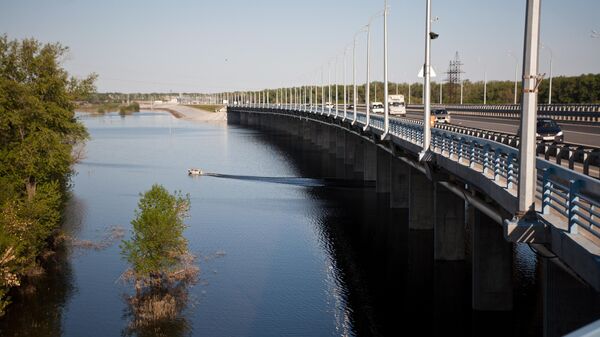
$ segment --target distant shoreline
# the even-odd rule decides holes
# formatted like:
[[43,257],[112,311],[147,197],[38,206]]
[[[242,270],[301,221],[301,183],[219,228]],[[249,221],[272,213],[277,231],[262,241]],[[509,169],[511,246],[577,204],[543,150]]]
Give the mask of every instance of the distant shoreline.
[[175,118],[193,121],[208,122],[222,122],[226,121],[227,117],[226,110],[217,112],[211,112],[195,107],[183,105],[173,104],[164,104],[156,105],[142,104],[139,109],[148,110],[159,110],[168,112],[174,116]]

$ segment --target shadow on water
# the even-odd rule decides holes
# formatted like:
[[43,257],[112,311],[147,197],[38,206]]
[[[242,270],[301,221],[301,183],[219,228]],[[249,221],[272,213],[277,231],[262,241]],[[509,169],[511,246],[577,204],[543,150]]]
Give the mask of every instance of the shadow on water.
[[45,271],[43,275],[25,284],[17,291],[13,291],[11,295],[13,302],[6,314],[0,321],[0,336],[30,336],[43,337],[60,336],[63,332],[62,319],[63,311],[71,296],[75,292],[71,267],[67,251],[64,247],[55,252],[43,265]]
[[[523,244],[513,245],[513,279],[514,305],[511,311],[477,311],[472,309],[472,269],[470,248],[466,246],[467,256],[464,261],[435,261],[433,254],[434,230],[408,230],[408,209],[389,209],[389,195],[375,193],[374,189],[354,189],[351,194],[339,189],[311,188],[309,192],[326,205],[318,225],[321,243],[333,259],[334,267],[351,333],[360,336],[395,336],[407,334],[432,335],[539,336],[561,336],[600,317],[600,297],[597,292],[557,266],[552,260],[539,257]],[[267,145],[272,146],[288,160],[294,163],[301,176],[319,177],[336,171],[340,166],[340,160],[309,143],[276,131],[261,129],[258,138]],[[354,172],[344,172],[345,177],[351,176]]]
[[[63,335],[63,317],[64,311],[71,297],[77,290],[75,286],[70,258],[71,250],[67,242],[62,242],[56,247],[54,252],[41,263],[44,272],[26,283],[21,287],[12,291],[11,296],[13,300],[5,316],[0,319],[0,336],[32,336],[41,337],[59,336]],[[72,195],[64,211],[64,223],[62,229],[66,235],[76,235],[81,229],[82,220],[86,211],[86,204]]]
[[214,173],[204,173],[201,175],[210,177],[239,180],[257,182],[271,183],[291,185],[306,187],[318,187],[341,188],[360,188],[373,187],[376,185],[371,181],[361,181],[344,179],[330,178],[316,178],[294,177],[268,177],[258,176],[238,175],[234,175]]
[[161,287],[142,292],[132,295],[123,295],[126,305],[123,316],[128,323],[122,332],[122,336],[152,337],[159,336],[171,337],[186,336],[190,335],[192,331],[192,327],[186,315],[188,307],[189,297],[189,290],[187,284],[178,284],[177,286],[171,287]]

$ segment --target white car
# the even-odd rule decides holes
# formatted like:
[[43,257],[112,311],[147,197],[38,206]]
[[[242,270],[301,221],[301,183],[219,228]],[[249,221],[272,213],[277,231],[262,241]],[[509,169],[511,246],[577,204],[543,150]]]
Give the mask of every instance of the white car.
[[326,102],[325,104],[325,108],[328,109],[333,109],[334,107],[334,105],[330,102]]
[[372,104],[371,102],[371,107],[370,109],[371,113],[384,113],[384,107],[383,103],[379,102],[373,102]]

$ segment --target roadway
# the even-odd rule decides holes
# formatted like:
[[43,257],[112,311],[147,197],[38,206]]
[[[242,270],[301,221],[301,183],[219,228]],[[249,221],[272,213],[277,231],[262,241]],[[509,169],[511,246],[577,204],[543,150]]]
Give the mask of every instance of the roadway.
[[[450,112],[452,124],[468,127],[471,127],[512,134],[516,134],[518,128],[519,120],[507,118],[491,117],[454,115]],[[564,133],[565,143],[579,144],[594,147],[600,147],[600,125],[595,125],[575,124],[558,122]],[[423,113],[412,109],[407,112],[407,118],[422,119]]]

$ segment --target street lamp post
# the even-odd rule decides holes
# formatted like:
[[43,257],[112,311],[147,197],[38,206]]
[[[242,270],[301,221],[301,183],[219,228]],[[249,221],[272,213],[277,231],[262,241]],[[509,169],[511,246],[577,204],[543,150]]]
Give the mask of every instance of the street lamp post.
[[322,103],[321,116],[324,112],[325,110],[325,91],[324,80],[324,76],[323,65],[321,68],[321,99]]
[[520,128],[521,130],[519,152],[519,175],[518,198],[518,211],[519,215],[527,218],[536,216],[535,209],[536,183],[537,181],[536,158],[536,133],[537,103],[538,95],[537,90],[540,79],[538,75],[539,45],[540,14],[541,0],[527,0],[525,30],[522,81],[523,86]]
[[346,66],[346,62],[347,48],[344,49],[343,68],[343,82],[344,86],[343,91],[344,98],[343,103],[344,107],[343,108],[343,117],[342,121],[345,121],[347,117],[347,86],[346,79],[347,81],[346,74],[347,71]]
[[357,96],[356,75],[356,39],[358,34],[365,31],[364,27],[362,30],[358,32],[354,35],[353,44],[353,119],[352,124],[355,124],[357,119]]
[[423,70],[424,74],[424,124],[423,145],[423,149],[419,156],[419,160],[424,159],[425,155],[429,150],[430,146],[431,131],[430,118],[430,60],[431,34],[431,0],[426,0],[426,21],[425,44],[425,58]]
[[329,99],[328,114],[328,118],[331,114],[332,103],[331,80],[331,61],[329,61],[328,64],[328,95]]
[[548,100],[548,104],[552,104],[552,89],[553,69],[553,54],[552,49],[545,45],[543,45],[542,48],[546,49],[549,51],[550,55],[550,59],[549,64],[550,62],[549,77],[549,83]]
[[370,120],[370,30],[371,22],[369,22],[366,27],[367,31],[367,51],[366,74],[366,91],[365,95],[366,115],[366,120],[364,128],[365,132],[369,128]]
[[335,114],[334,118],[337,118],[338,116],[338,80],[337,76],[338,60],[338,56],[336,56],[335,61],[334,73],[335,89]]
[[387,24],[387,17],[388,13],[387,0],[385,0],[384,3],[383,21],[384,29],[384,61],[383,59],[384,67],[384,94],[384,132],[381,138],[384,139],[386,138],[389,131],[389,117],[388,94],[388,47]]
[[509,56],[511,56],[515,61],[515,68],[514,87],[514,104],[517,104],[517,90],[518,72],[518,59],[511,53],[513,52],[509,52]]

